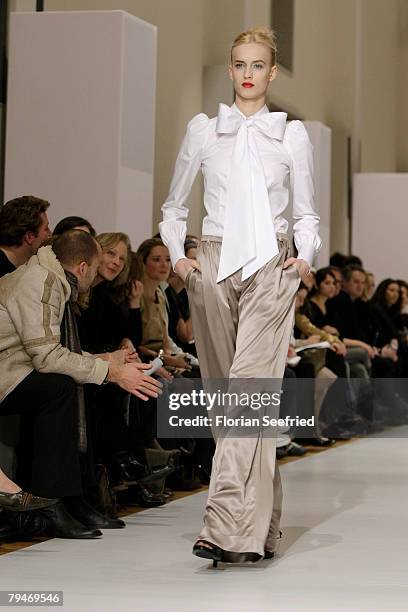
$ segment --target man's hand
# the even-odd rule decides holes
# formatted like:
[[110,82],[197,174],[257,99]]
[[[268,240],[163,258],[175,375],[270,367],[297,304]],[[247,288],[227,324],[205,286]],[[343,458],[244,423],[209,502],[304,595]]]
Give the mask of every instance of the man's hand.
[[116,384],[126,391],[145,401],[150,397],[156,398],[161,394],[162,384],[157,380],[143,373],[143,371],[152,367],[148,364],[138,363],[129,363],[122,365],[115,365],[113,364],[109,366],[108,380]]
[[180,277],[184,283],[190,270],[195,269],[193,268],[200,270],[200,265],[196,260],[187,258],[182,258],[177,261],[174,270],[179,277]]
[[310,284],[311,275],[310,272],[310,268],[309,264],[305,260],[297,258],[291,257],[285,261],[283,265],[283,269],[287,269],[290,265],[295,265],[298,271],[300,277],[304,284]]

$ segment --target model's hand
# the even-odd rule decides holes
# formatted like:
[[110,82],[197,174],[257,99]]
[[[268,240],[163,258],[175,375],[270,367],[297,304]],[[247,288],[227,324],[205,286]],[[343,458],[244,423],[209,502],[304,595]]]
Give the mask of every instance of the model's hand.
[[287,269],[290,265],[295,265],[298,271],[300,277],[304,284],[310,283],[310,277],[311,277],[309,264],[305,260],[297,258],[291,257],[285,261],[283,265],[283,269]]
[[295,349],[293,345],[289,345],[287,356],[287,358],[292,358],[297,356]]
[[313,344],[317,343],[321,341],[321,338],[319,334],[313,334],[306,339],[308,341],[304,344]]
[[150,397],[157,398],[161,393],[162,383],[152,377],[142,373],[151,367],[149,364],[137,363],[128,363],[121,366],[113,365],[109,366],[108,380],[119,385],[123,389],[141,399],[146,401]]
[[187,258],[183,258],[178,260],[175,266],[174,270],[179,277],[180,277],[184,283],[190,270],[195,269],[193,268],[200,270],[200,265],[196,260]]

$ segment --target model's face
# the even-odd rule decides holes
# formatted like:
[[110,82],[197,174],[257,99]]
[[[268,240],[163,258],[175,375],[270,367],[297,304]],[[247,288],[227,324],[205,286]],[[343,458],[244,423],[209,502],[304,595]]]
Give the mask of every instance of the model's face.
[[408,290],[405,286],[401,286],[400,289],[402,301],[402,307],[407,306],[408,304]]
[[255,100],[266,97],[266,93],[269,83],[275,78],[277,70],[277,66],[271,67],[271,51],[266,45],[259,43],[245,43],[234,48],[232,52],[232,60],[229,69],[229,75],[234,84],[234,88],[237,96],[244,100]]
[[387,287],[385,293],[385,297],[387,304],[389,307],[393,306],[397,302],[399,298],[400,290],[399,285],[396,283],[390,283]]
[[124,242],[120,241],[114,246],[103,250],[98,269],[98,275],[107,281],[112,281],[118,277],[125,267],[127,259],[127,248]]
[[343,282],[344,289],[352,299],[360,298],[363,296],[365,284],[365,273],[358,271],[353,271],[349,280]]
[[169,276],[171,268],[171,261],[167,247],[158,245],[152,248],[145,262],[145,270],[148,278],[154,281],[161,282],[167,280]]
[[323,296],[329,299],[335,296],[336,292],[336,281],[331,275],[327,274],[324,280],[320,283],[319,288],[319,293]]

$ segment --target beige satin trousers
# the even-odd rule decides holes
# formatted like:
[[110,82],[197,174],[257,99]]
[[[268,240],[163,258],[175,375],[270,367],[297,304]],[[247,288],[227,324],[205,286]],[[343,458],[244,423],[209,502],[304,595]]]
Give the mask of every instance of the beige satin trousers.
[[[278,234],[279,254],[248,279],[241,282],[241,270],[217,284],[216,281],[221,249],[221,238],[204,236],[200,243],[197,256],[201,269],[190,272],[186,280],[195,340],[203,379],[246,379],[251,378],[282,379],[294,320],[294,301],[300,278],[295,265],[283,270],[283,263],[290,255],[290,245],[286,235]],[[277,546],[282,505],[282,490],[279,470],[276,464],[276,438],[259,435],[244,437],[218,437],[215,430],[216,447],[203,526],[200,537],[226,550],[240,553],[251,552],[263,556],[265,550],[274,551]]]

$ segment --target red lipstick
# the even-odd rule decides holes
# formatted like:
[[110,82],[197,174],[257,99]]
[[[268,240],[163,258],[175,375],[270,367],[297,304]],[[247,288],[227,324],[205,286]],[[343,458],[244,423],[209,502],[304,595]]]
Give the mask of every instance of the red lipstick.
[[255,85],[254,84],[249,82],[245,82],[241,85],[245,88],[251,88]]

